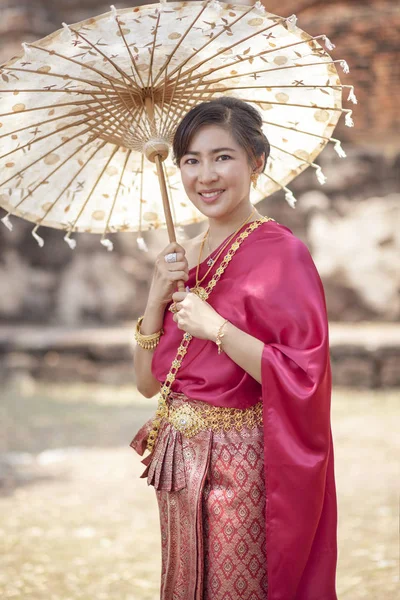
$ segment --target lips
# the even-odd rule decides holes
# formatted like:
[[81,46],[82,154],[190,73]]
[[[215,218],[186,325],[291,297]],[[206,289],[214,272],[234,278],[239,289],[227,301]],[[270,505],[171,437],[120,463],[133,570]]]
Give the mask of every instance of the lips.
[[202,199],[206,202],[211,202],[217,199],[225,190],[223,189],[217,189],[213,190],[204,190],[200,192],[198,192]]

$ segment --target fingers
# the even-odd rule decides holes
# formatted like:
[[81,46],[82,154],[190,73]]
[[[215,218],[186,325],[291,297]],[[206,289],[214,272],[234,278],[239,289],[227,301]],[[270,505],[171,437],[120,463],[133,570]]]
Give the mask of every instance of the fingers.
[[179,292],[179,291],[172,294],[172,298],[174,302],[182,302],[186,297],[188,293],[189,292]]
[[178,270],[180,271],[169,271],[168,274],[168,279],[172,281],[180,281],[178,280],[186,281],[190,278],[187,272],[182,270]]
[[181,255],[181,257],[185,256],[186,252],[184,248],[179,244],[177,242],[173,242],[169,244],[168,244],[161,253],[162,257],[170,253],[174,253],[175,252]]
[[175,271],[180,270],[187,271],[188,269],[188,265],[187,261],[183,260],[182,261],[171,263],[166,263],[168,272],[169,271]]

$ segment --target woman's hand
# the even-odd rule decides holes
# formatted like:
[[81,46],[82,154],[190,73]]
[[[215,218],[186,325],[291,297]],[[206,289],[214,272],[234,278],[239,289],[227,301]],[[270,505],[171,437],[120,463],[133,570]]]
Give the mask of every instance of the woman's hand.
[[172,297],[176,305],[177,310],[172,319],[177,323],[178,328],[188,333],[197,338],[215,341],[218,330],[220,326],[225,320],[205,301],[200,299],[196,294],[189,292],[175,292]]
[[[150,289],[148,302],[153,305],[157,304],[166,305],[171,301],[172,294],[176,290],[178,281],[187,281],[189,277],[188,268],[188,263],[185,250],[182,246],[175,242],[168,245],[156,258],[154,271]],[[166,254],[177,252],[177,262],[167,263],[165,259]]]

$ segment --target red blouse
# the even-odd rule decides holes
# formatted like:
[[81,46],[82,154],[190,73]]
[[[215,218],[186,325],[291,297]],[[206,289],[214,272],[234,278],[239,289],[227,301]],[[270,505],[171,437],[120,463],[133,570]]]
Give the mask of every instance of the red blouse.
[[[305,244],[293,235],[290,229],[274,221],[264,222],[244,240],[207,300],[219,314],[239,328],[264,342],[261,364],[262,380],[261,385],[224,353],[218,355],[216,343],[210,341],[193,338],[171,389],[216,406],[246,408],[263,399],[267,546],[269,593],[268,600],[336,600],[335,579],[337,556],[337,512],[333,449],[330,418],[331,386],[328,329],[324,291],[317,269]],[[160,382],[164,382],[183,335],[167,309],[165,313],[164,333],[152,359],[152,373]],[[206,285],[229,248],[229,244],[201,286]],[[187,286],[194,286],[196,268],[192,268]],[[208,268],[206,260],[201,263],[200,278]]]

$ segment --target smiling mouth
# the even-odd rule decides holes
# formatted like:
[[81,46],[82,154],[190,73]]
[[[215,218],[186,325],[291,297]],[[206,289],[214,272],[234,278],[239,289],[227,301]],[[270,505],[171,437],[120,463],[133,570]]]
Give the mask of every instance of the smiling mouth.
[[217,197],[218,196],[223,192],[226,191],[223,189],[217,189],[219,190],[215,190],[204,192],[199,192],[199,195],[203,197],[204,199],[208,199],[210,200]]

